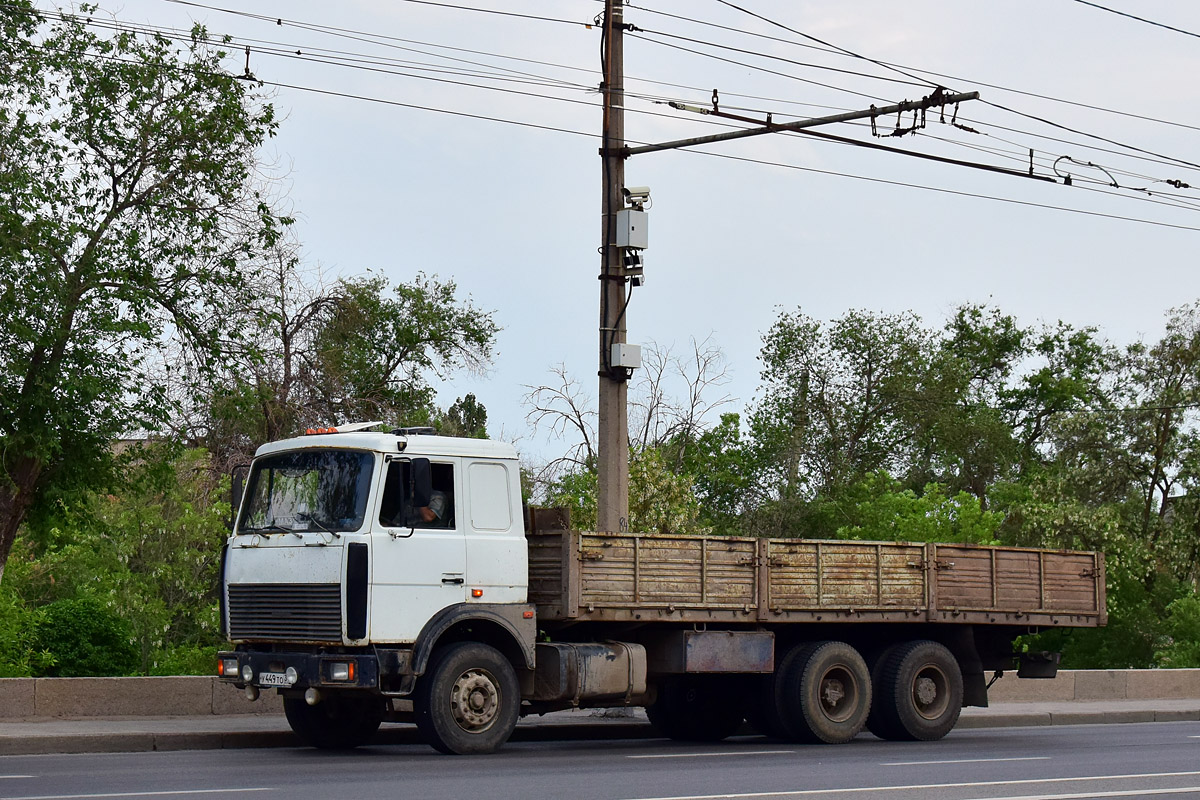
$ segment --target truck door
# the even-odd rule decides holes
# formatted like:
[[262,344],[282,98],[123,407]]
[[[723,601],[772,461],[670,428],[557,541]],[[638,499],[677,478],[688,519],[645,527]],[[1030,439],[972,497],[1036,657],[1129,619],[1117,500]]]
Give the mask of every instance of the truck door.
[[371,563],[372,586],[370,638],[375,641],[413,642],[423,626],[438,610],[466,600],[466,544],[456,511],[459,503],[457,460],[431,461],[430,468],[434,493],[426,507],[413,504],[412,462],[407,459],[394,458],[383,465],[383,486],[376,514]]

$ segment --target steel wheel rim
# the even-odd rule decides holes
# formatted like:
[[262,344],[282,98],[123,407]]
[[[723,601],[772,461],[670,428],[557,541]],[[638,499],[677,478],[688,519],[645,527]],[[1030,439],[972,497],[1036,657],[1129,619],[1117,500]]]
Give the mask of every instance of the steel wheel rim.
[[451,688],[450,697],[451,712],[458,726],[468,733],[480,733],[490,728],[496,721],[500,714],[501,702],[501,692],[498,682],[490,672],[481,668],[475,668],[463,672],[455,681]]
[[843,666],[839,665],[830,668],[823,673],[818,684],[818,699],[822,714],[835,723],[844,723],[855,715],[859,700],[859,684],[852,671]]
[[950,692],[948,675],[936,664],[926,664],[915,672],[911,687],[912,706],[920,716],[926,720],[935,721],[944,715],[948,709]]

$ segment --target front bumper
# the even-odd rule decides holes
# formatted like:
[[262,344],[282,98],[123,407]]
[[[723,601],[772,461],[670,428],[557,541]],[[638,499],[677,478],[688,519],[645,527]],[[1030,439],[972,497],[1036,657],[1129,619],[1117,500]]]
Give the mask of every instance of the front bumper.
[[[241,688],[250,687],[304,690],[311,687],[326,688],[369,689],[378,690],[380,685],[379,658],[373,653],[326,653],[226,651],[218,653],[219,679]],[[236,659],[236,669],[222,668],[227,664],[232,664]]]

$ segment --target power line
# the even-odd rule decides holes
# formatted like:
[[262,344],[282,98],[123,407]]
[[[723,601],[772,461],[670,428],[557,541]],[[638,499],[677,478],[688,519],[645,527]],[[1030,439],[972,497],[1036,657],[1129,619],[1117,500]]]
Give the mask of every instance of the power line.
[[688,149],[684,148],[679,151],[703,156],[776,167],[893,186],[917,189],[956,196],[968,197],[1015,205],[1052,210],[1181,230],[1200,232],[1200,227],[1177,224],[1041,203],[924,185],[808,167],[780,162],[701,150]]
[[[518,18],[592,28],[593,23],[551,17],[475,7],[429,0],[400,0],[404,2],[414,4]],[[269,21],[274,21],[281,18],[247,12],[242,12],[210,6],[188,0],[166,0],[166,2],[182,5],[198,7],[221,11]]]
[[[852,174],[759,159],[693,150],[687,150],[697,154],[739,161],[883,184],[1020,205],[1183,230],[1200,231],[1200,227],[1190,226],[1027,201]],[[408,103],[352,93],[273,81],[258,80],[261,85],[357,100],[415,110],[419,110],[459,117],[493,122],[546,131],[595,138],[596,134],[561,127],[418,104]],[[137,64],[142,62],[89,53],[87,57],[123,63]],[[57,49],[34,45],[40,49],[55,50]]]
[[1075,0],[1075,2],[1114,14],[1168,30],[1190,36],[1200,38],[1200,34],[1155,21],[1097,4],[1088,0]]
[[[876,60],[872,62],[885,67],[899,69],[979,87],[988,88],[1034,98],[1164,125],[1200,131],[1200,126],[1145,115],[1006,86],[970,78],[963,77],[890,61]],[[848,51],[831,46],[824,47],[703,20],[626,3],[640,11],[755,38],[840,56],[860,58]]]
[[683,46],[655,40],[633,34],[627,34],[633,38],[659,46],[679,50],[726,63],[820,87],[846,93],[879,102],[885,102],[885,98],[842,88],[833,85],[756,65],[707,53]]
[[931,88],[938,88],[938,85],[905,70],[851,51],[795,29],[762,15],[737,5],[729,0],[717,0],[717,2],[750,16],[804,38],[818,43],[846,55],[872,63],[916,81],[921,85]]

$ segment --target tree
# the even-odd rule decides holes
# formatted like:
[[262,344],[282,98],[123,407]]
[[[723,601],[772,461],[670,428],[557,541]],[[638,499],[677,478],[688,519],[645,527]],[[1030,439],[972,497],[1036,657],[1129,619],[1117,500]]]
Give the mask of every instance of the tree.
[[394,286],[382,276],[327,280],[319,269],[304,267],[294,240],[279,243],[254,279],[255,299],[235,320],[237,334],[222,343],[222,368],[185,382],[185,388],[203,379],[205,390],[180,422],[184,437],[209,449],[220,472],[247,461],[259,444],[295,435],[307,428],[378,419],[393,425],[435,425],[448,434],[486,436],[486,409],[473,394],[460,399],[444,412],[435,406],[432,378],[463,370],[477,372],[489,363],[497,329],[492,315],[457,297],[456,284],[418,274],[412,282]]
[[418,273],[412,282],[391,285],[387,279],[377,276],[339,280],[335,290],[336,299],[315,332],[313,350],[315,354],[308,389],[315,394],[312,405],[317,415],[328,421],[382,419],[410,424],[431,424],[437,414],[431,377],[444,377],[455,371],[481,372],[490,361],[498,328],[492,315],[457,297],[457,284]]
[[[728,382],[723,353],[710,339],[692,340],[689,356],[679,356],[670,348],[651,343],[644,352],[643,368],[630,386],[630,527],[634,530],[697,530],[706,527],[696,498],[694,476],[686,473],[696,447],[709,429],[708,416],[731,401],[728,395],[711,396]],[[565,452],[531,473],[536,501],[570,507],[575,526],[595,525],[596,457],[594,448],[596,415],[590,398],[562,364],[552,368],[553,381],[529,387],[525,397],[526,419],[535,430],[547,430],[556,438],[571,442]]]
[[162,386],[152,378],[159,346],[166,336],[178,336],[203,362],[211,360],[219,330],[246,298],[242,265],[252,253],[271,245],[285,220],[275,215],[258,187],[256,152],[277,127],[271,107],[262,103],[255,86],[222,70],[223,53],[198,26],[181,47],[162,36],[119,31],[104,39],[81,17],[64,13],[47,22],[21,0],[3,14],[6,79],[0,87],[0,291],[0,577],[20,525],[34,503],[72,470],[76,479],[95,473],[88,462],[101,461],[114,437],[160,424],[168,413]]
[[798,536],[806,503],[818,495],[833,495],[850,487],[865,474],[881,470],[902,475],[911,462],[916,433],[909,421],[934,352],[935,338],[914,314],[881,315],[852,311],[827,326],[799,311],[782,313],[763,338],[760,399],[750,414],[750,429],[759,472],[757,478],[765,490],[766,527],[756,526],[761,533]]

